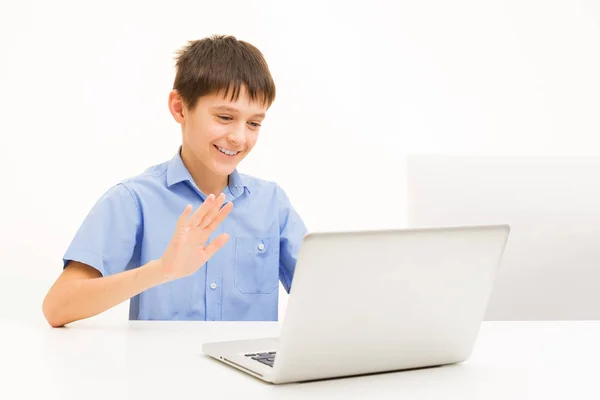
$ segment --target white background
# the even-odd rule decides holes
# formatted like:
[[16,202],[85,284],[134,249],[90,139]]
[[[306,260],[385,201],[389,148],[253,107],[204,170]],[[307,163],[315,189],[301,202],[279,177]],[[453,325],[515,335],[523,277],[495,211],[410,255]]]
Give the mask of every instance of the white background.
[[428,155],[410,155],[407,166],[408,227],[508,224],[510,232],[502,258],[502,262],[495,275],[494,286],[487,305],[485,320],[529,321],[568,320],[600,320],[600,157],[490,157],[492,156]]
[[[0,317],[40,319],[42,297],[61,270],[61,257],[80,223],[99,196],[113,184],[172,157],[180,141],[180,131],[167,110],[167,96],[174,78],[174,52],[188,41],[217,33],[232,34],[257,46],[266,56],[279,92],[265,122],[258,145],[240,167],[240,171],[278,182],[286,191],[311,231],[402,227],[406,225],[406,155],[415,152],[439,152],[576,155],[597,154],[600,125],[600,4],[597,0],[411,1],[172,1],[153,4],[147,1],[1,1],[0,12],[0,162],[3,186],[0,211]],[[109,318],[127,318],[126,303],[103,316]]]

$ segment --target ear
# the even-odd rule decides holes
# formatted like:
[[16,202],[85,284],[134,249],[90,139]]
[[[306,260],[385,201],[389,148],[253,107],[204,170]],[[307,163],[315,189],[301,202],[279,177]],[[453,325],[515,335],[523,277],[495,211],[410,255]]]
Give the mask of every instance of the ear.
[[176,90],[172,90],[169,94],[168,101],[169,110],[174,118],[179,124],[183,124],[185,121],[185,117],[184,112],[185,106],[183,100],[179,94]]

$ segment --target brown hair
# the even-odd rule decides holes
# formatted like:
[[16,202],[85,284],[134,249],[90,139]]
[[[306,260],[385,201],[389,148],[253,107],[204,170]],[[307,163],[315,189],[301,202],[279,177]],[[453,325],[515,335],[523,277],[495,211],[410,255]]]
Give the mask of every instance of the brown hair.
[[235,101],[239,96],[240,90],[243,84],[247,90],[251,100],[260,100],[269,107],[275,99],[276,88],[267,64],[261,52],[253,45],[229,35],[214,35],[200,40],[189,41],[187,46],[177,52],[176,63],[176,75],[173,88],[179,93],[188,109],[193,109],[200,97],[223,91],[226,97],[231,91],[231,100]]

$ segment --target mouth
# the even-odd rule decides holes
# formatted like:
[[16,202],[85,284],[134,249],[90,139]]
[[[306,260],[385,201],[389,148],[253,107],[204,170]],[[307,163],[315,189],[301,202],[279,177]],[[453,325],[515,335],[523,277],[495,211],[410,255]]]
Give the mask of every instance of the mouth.
[[220,153],[226,156],[230,157],[234,157],[240,153],[240,151],[233,151],[222,147],[216,146],[218,145],[213,145]]

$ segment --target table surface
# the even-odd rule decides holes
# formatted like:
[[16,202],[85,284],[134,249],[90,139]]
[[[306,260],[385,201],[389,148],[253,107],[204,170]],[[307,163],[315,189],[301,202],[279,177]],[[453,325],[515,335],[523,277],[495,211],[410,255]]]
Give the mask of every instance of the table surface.
[[227,399],[235,397],[269,399],[343,398],[436,399],[600,399],[600,321],[562,322],[483,322],[472,357],[464,363],[445,367],[285,385],[270,385],[201,354],[201,346],[204,342],[279,335],[279,323],[217,322],[98,321],[93,319],[77,322],[67,327],[55,329],[42,322],[29,322],[0,319],[0,354],[1,360],[0,399],[30,398],[59,399],[203,399],[216,396]]

